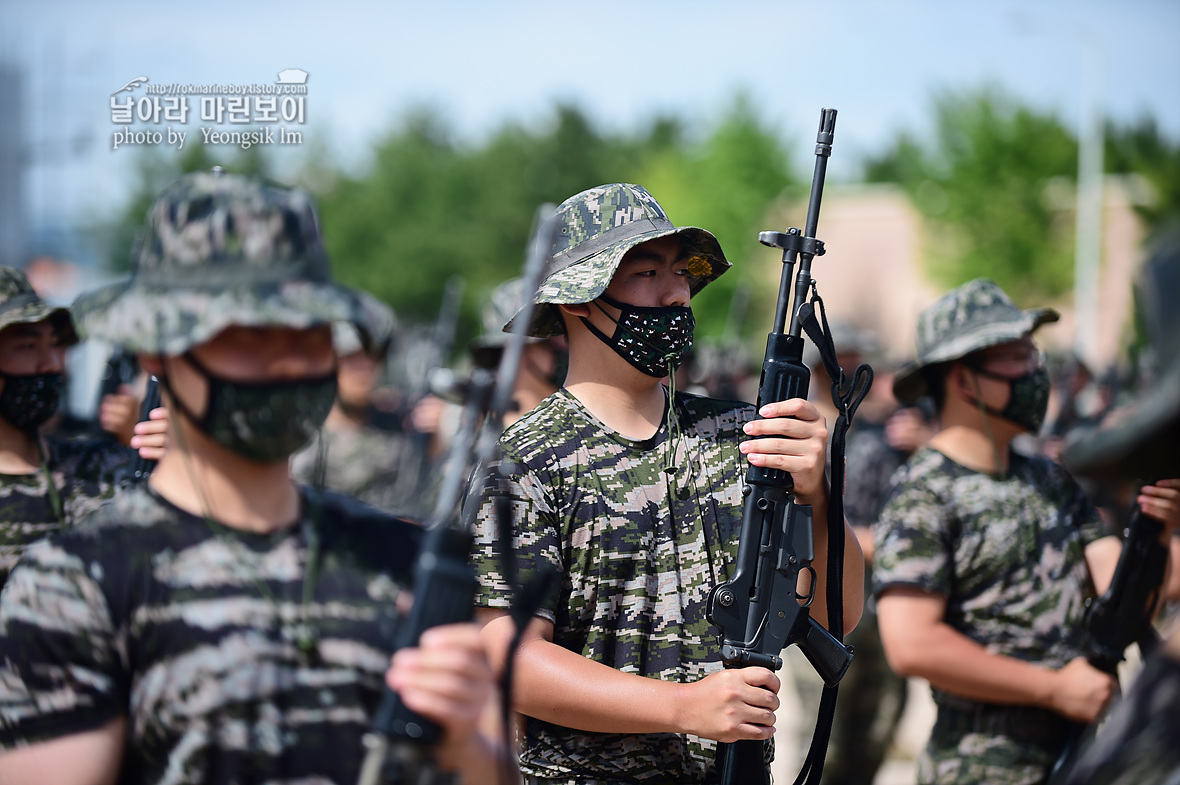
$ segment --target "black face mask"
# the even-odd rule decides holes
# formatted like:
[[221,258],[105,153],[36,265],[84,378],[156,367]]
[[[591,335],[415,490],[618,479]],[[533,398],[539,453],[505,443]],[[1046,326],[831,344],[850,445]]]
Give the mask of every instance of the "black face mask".
[[267,463],[285,459],[307,444],[326,419],[336,397],[337,379],[335,370],[324,376],[261,382],[242,382],[230,380],[213,374],[188,352],[184,357],[205,378],[208,385],[207,405],[203,417],[197,417],[181,402],[170,388],[172,400],[189,420],[218,444],[250,460]]
[[0,416],[17,428],[27,433],[35,433],[57,410],[64,376],[60,373],[25,375],[0,374],[4,381],[4,386],[0,394]]
[[1043,424],[1047,409],[1051,384],[1048,370],[1042,367],[1020,377],[1009,377],[993,373],[976,366],[972,366],[975,372],[985,377],[1008,382],[1010,391],[1008,403],[1001,411],[979,402],[980,407],[990,414],[1004,418],[1034,434],[1038,432]]
[[613,317],[595,300],[594,305],[617,324],[613,337],[608,337],[585,317],[580,318],[590,331],[641,372],[658,379],[666,376],[679,365],[684,355],[692,345],[695,322],[691,308],[684,306],[641,307],[619,302],[603,294],[600,299],[620,310],[618,318]]

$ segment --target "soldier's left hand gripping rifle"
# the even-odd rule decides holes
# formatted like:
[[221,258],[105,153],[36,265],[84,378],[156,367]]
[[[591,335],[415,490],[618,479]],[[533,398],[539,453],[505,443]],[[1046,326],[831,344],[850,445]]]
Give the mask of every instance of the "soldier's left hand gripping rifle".
[[[480,491],[489,483],[489,467],[496,461],[504,414],[511,409],[515,378],[520,364],[533,305],[530,298],[517,319],[495,375],[476,367],[468,381],[461,425],[449,452],[446,471],[415,568],[412,609],[399,628],[395,648],[416,646],[423,631],[438,625],[471,621],[477,580],[469,561],[472,540],[472,525],[482,500]],[[438,770],[431,751],[443,734],[439,725],[409,709],[394,691],[386,687],[370,733],[365,735],[366,754],[358,784],[436,785],[453,781],[453,777]],[[557,225],[554,205],[541,206],[528,251],[524,272],[525,292],[537,291],[544,262],[554,242]],[[516,593],[512,617],[530,619],[546,589],[537,583]],[[497,505],[501,538],[511,545],[510,525],[501,506]],[[459,514],[459,527],[451,524],[468,477],[472,490]],[[504,718],[509,716],[510,687],[504,687]],[[500,772],[501,780],[515,781],[515,769]],[[509,726],[505,723],[505,748],[510,751]]]
[[[842,496],[844,477],[844,436],[853,413],[871,385],[872,369],[862,364],[848,381],[838,366],[825,315],[809,270],[813,258],[824,254],[824,244],[815,238],[826,168],[834,133],[836,110],[824,109],[821,113],[812,186],[804,231],[761,232],[759,242],[783,250],[783,268],[773,329],[768,338],[758,396],[758,409],[767,403],[807,397],[810,373],[803,361],[804,330],[816,344],[832,381],[832,397],[840,413],[834,426],[830,451],[831,485],[828,510],[827,611],[831,632],[808,614],[816,585],[812,507],[795,503],[792,475],[784,471],[749,465],[746,475],[742,526],[736,563],[731,579],[714,587],[708,600],[708,617],[721,631],[721,659],[728,668],[759,666],[777,670],[782,667],[781,650],[792,644],[798,645],[826,683],[812,744],[797,782],[818,783],[827,746],[838,683],[851,662],[853,650],[842,643],[844,520]],[[723,785],[758,785],[768,782],[764,760],[765,741],[745,740],[719,746],[718,763]],[[807,594],[799,593],[800,576],[809,573]],[[799,265],[791,306],[792,277],[797,258]]]
[[[1124,533],[1122,550],[1109,586],[1102,596],[1088,601],[1083,623],[1085,635],[1084,651],[1088,662],[1096,668],[1117,677],[1117,668],[1130,644],[1137,644],[1144,660],[1157,647],[1159,638],[1151,622],[1160,601],[1169,556],[1168,547],[1160,541],[1164,527],[1161,522],[1142,513],[1136,501],[1133,507]],[[1097,732],[1100,721],[1086,725],[1075,724],[1066,745],[1050,773],[1049,782],[1055,785],[1068,781],[1071,768],[1084,744]]]

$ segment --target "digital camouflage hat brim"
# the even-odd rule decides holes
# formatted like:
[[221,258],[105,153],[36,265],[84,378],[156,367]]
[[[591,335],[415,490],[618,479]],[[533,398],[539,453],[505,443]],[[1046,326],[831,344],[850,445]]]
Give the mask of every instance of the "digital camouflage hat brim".
[[215,170],[186,175],[163,191],[150,210],[131,279],[79,297],[72,308],[81,331],[133,352],[175,355],[207,341],[231,325],[303,328],[340,321],[354,322],[366,339],[379,335],[390,319],[385,305],[333,281],[312,198],[301,191]]
[[0,267],[0,330],[16,324],[32,324],[48,320],[52,325],[61,343],[67,346],[78,343],[78,337],[68,308],[49,306],[36,292],[23,272],[14,268]]
[[959,359],[982,349],[1018,340],[1034,331],[1043,324],[1057,321],[1060,315],[1051,308],[1020,310],[995,282],[983,278],[970,281],[945,294],[920,314],[917,332],[917,358],[899,370],[894,379],[893,390],[895,397],[903,403],[912,403],[928,393],[925,369],[935,365]]
[[[540,338],[564,334],[564,324],[556,305],[590,303],[604,292],[627,251],[643,242],[671,235],[680,237],[688,264],[691,294],[696,293],[731,267],[714,235],[700,228],[674,226],[654,198],[644,188],[632,184],[616,183],[589,189],[567,199],[556,210],[559,224],[558,237],[545,263],[541,283],[533,299],[537,305],[527,331],[528,336]],[[502,329],[511,331],[515,316]]]

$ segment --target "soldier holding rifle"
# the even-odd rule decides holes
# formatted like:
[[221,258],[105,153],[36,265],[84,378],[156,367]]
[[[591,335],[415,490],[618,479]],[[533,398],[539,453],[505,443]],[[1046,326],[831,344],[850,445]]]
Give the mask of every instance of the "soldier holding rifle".
[[[905,403],[929,393],[939,407],[940,431],[898,471],[875,532],[874,580],[882,642],[892,668],[901,675],[923,677],[931,683],[939,710],[932,734],[919,763],[919,783],[1043,783],[1071,734],[1071,722],[1092,722],[1115,691],[1114,677],[1090,665],[1084,656],[1083,611],[1092,586],[1101,593],[1109,584],[1122,544],[1107,533],[1094,508],[1067,471],[1045,458],[1024,456],[1009,447],[1016,435],[1040,430],[1048,402],[1049,377],[1031,334],[1058,316],[1051,308],[1020,310],[994,282],[978,278],[951,291],[926,309],[919,318],[917,360],[897,373],[894,394]],[[1147,514],[1160,514],[1159,498],[1174,511],[1177,483],[1146,487],[1140,500]],[[1168,530],[1180,523],[1172,513],[1165,513]]]
[[499,766],[500,749],[477,728],[491,699],[493,677],[475,624],[443,625],[423,635],[420,645],[388,658],[421,529],[342,496],[299,487],[289,478],[288,459],[321,426],[336,396],[336,376],[330,324],[348,320],[370,336],[375,316],[355,292],[333,282],[310,196],[219,171],[188,175],[167,188],[154,205],[132,281],[85,297],[74,305],[82,329],[136,353],[143,368],[158,378],[171,425],[171,445],[147,483],[123,493],[76,528],[30,547],[0,599],[0,783],[217,783],[309,782],[354,785],[360,768],[363,737],[387,680],[409,706],[440,724],[444,733],[435,753],[440,766],[472,785]]
[[[689,299],[731,266],[713,235],[699,228],[675,227],[649,192],[632,184],[610,184],[579,193],[558,206],[559,234],[546,265],[527,334],[539,338],[565,334],[571,352],[565,386],[504,431],[502,473],[508,478],[519,574],[526,580],[543,560],[559,568],[559,590],[533,620],[518,653],[515,707],[526,716],[521,767],[531,783],[700,783],[716,781],[715,741],[766,740],[773,735],[779,676],[765,667],[722,669],[715,630],[706,617],[707,595],[732,572],[742,518],[742,479],[748,464],[790,472],[801,503],[814,505],[817,585],[811,613],[825,623],[826,488],[823,483],[828,429],[812,403],[796,399],[765,405],[758,420],[750,404],[708,399],[675,391],[675,370],[694,333]],[[496,528],[495,500],[488,496],[480,516],[475,556],[492,657],[503,658],[513,625],[504,612],[506,590]],[[854,627],[863,603],[862,555],[847,531],[844,627]]]
[[[73,524],[111,498],[122,484],[130,480],[135,453],[104,438],[72,440],[43,433],[43,427],[58,410],[67,348],[77,343],[78,337],[68,308],[52,308],[37,295],[23,273],[13,268],[0,268],[0,588],[28,544],[64,527]],[[144,444],[154,457],[164,440],[158,424],[144,424],[137,445]]]

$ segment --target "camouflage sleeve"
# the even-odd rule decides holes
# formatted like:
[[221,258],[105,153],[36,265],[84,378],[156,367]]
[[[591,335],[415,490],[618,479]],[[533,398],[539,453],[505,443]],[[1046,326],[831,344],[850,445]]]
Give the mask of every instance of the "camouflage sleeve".
[[1082,488],[1075,486],[1074,504],[1081,531],[1082,542],[1084,547],[1104,537],[1114,534],[1107,526],[1091,501]]
[[[561,571],[561,548],[556,515],[544,482],[525,466],[505,458],[500,465],[507,482],[506,487],[513,530],[512,543],[516,568],[515,586],[522,586],[537,573],[539,565],[547,561]],[[505,575],[500,532],[496,511],[497,492],[490,483],[484,490],[474,529],[473,562],[479,584],[475,600],[478,607],[505,609],[511,606],[512,590]],[[550,596],[537,614],[551,621],[556,621],[556,599]]]
[[1042,463],[1045,472],[1049,475],[1044,485],[1056,489],[1057,495],[1055,502],[1064,520],[1069,521],[1080,531],[1082,547],[1085,547],[1099,539],[1116,534],[1105,524],[1085,489],[1067,470],[1058,463],[1045,459]]
[[29,548],[0,595],[0,747],[7,749],[96,729],[126,711],[127,684],[111,613],[97,580],[101,579],[101,569],[95,561],[88,571],[82,559],[50,540],[42,540]]
[[78,522],[114,497],[120,489],[135,481],[134,472],[138,455],[137,451],[105,438],[76,443],[76,457],[61,467],[68,473],[64,497],[64,504],[68,520]]
[[922,591],[943,596],[949,596],[953,571],[951,539],[945,505],[931,490],[920,483],[903,482],[894,486],[881,511],[878,523],[874,530],[875,550],[873,568],[874,594],[879,596],[885,589],[898,586],[916,588]]

